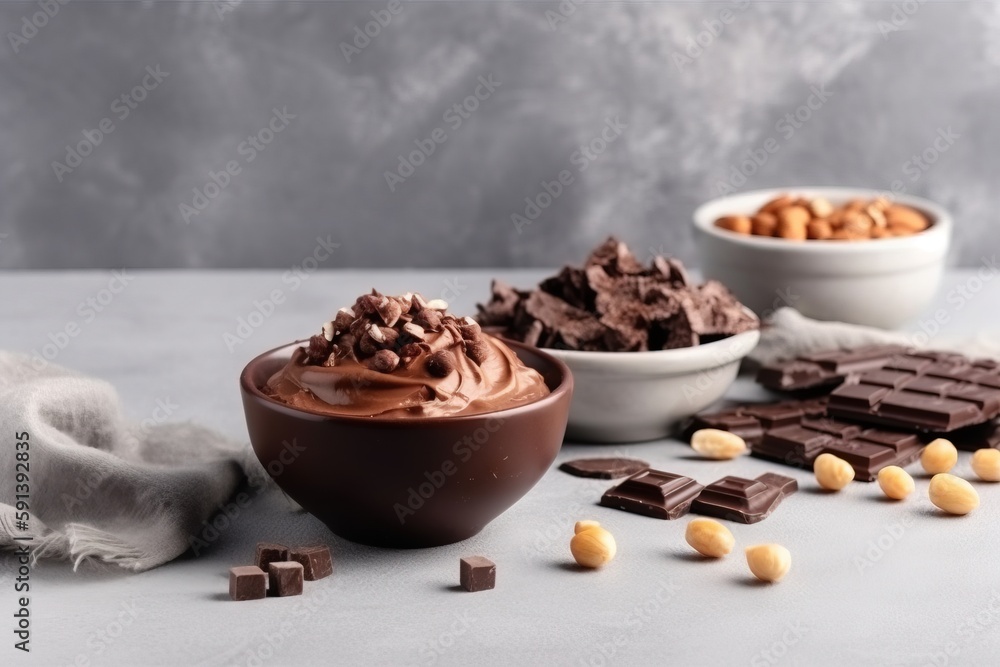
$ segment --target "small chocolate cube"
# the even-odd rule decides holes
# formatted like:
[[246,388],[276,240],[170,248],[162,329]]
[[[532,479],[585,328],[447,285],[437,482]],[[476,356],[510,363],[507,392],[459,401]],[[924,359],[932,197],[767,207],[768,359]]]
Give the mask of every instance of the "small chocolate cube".
[[272,543],[261,542],[257,544],[256,549],[255,563],[262,571],[268,572],[270,563],[286,561],[289,559],[289,549],[283,545]]
[[263,570],[256,566],[239,566],[230,568],[229,587],[230,596],[233,600],[238,601],[261,599],[266,596],[267,576]]
[[272,562],[269,567],[269,591],[272,596],[284,597],[302,594],[304,569],[301,563],[295,562]]
[[485,557],[475,556],[460,559],[460,584],[466,591],[475,592],[495,588],[496,570],[495,563]]
[[290,560],[301,564],[304,569],[304,579],[309,582],[324,578],[332,574],[332,560],[329,548],[325,546],[313,546],[293,549],[290,554]]

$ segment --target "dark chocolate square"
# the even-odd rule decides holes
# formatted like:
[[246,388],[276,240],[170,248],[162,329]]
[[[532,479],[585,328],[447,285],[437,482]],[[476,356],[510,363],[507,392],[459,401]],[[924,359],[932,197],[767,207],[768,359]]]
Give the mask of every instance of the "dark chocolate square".
[[732,476],[725,477],[706,487],[691,505],[691,511],[695,513],[747,524],[757,523],[768,517],[777,507],[786,496],[797,491],[798,485],[794,479],[773,473],[766,473],[753,480]]
[[268,572],[269,563],[276,562],[287,561],[289,556],[289,549],[284,545],[262,542],[257,544],[255,556],[255,563],[262,571]]
[[476,592],[495,588],[496,570],[495,562],[481,556],[473,556],[460,559],[460,584],[466,591]]
[[229,569],[229,592],[231,599],[238,601],[261,599],[266,596],[267,582],[267,574],[257,566],[238,566]]
[[273,596],[281,597],[298,595],[302,594],[303,589],[304,571],[302,564],[297,562],[287,561],[283,562],[272,562],[269,567],[269,593]]
[[687,514],[694,499],[701,491],[703,487],[691,478],[676,474],[657,470],[649,469],[632,476],[603,494],[600,505],[662,519],[676,519]]
[[332,558],[328,546],[313,546],[294,549],[291,551],[289,559],[302,565],[304,569],[304,578],[307,582],[324,578],[332,574]]

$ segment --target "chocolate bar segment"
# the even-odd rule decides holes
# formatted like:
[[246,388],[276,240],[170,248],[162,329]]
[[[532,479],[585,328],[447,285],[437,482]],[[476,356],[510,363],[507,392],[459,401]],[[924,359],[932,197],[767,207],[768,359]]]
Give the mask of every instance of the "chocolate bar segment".
[[460,584],[466,591],[476,592],[495,588],[496,572],[496,567],[494,562],[482,556],[474,556],[460,559]]
[[853,379],[863,372],[880,369],[892,358],[906,352],[905,348],[895,345],[874,345],[848,350],[833,350],[806,355],[793,359],[765,365],[760,368],[757,375],[757,381],[764,386],[773,390],[794,392],[835,386]]
[[772,473],[766,473],[753,480],[732,476],[725,477],[706,487],[692,503],[691,511],[695,513],[747,524],[757,523],[765,519],[774,511],[784,498],[798,490],[798,483],[792,478]]
[[625,458],[583,458],[565,462],[560,465],[559,469],[569,474],[580,477],[603,479],[612,479],[629,476],[649,468],[649,463],[640,460]]
[[882,468],[890,465],[907,466],[918,458],[925,443],[915,433],[870,427],[827,416],[823,400],[809,401],[790,401],[769,405],[752,405],[736,407],[719,413],[699,415],[688,429],[688,436],[696,429],[705,427],[726,429],[726,425],[742,419],[740,427],[744,433],[753,433],[756,437],[747,440],[752,455],[788,465],[809,469],[820,454],[828,452],[846,460],[855,470],[855,479],[862,481],[874,481]]
[[925,432],[950,433],[961,428],[985,423],[1000,415],[1000,363],[987,360],[974,361],[954,353],[922,351],[897,355],[886,361],[880,369],[859,373],[855,383],[844,383],[830,394],[828,408],[830,414],[863,422]]
[[262,599],[266,596],[267,576],[263,570],[256,566],[240,566],[229,568],[229,593],[232,600],[239,601]]
[[676,519],[687,514],[693,501],[704,487],[688,477],[658,470],[648,469],[632,476],[604,493],[600,505],[661,519]]
[[302,564],[304,571],[304,580],[311,581],[321,579],[332,574],[332,560],[329,548],[325,546],[313,546],[293,549],[290,554],[290,560]]

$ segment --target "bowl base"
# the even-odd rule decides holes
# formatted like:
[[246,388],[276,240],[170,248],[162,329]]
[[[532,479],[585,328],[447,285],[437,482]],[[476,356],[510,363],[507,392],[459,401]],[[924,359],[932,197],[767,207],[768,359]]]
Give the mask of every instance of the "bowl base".
[[367,546],[390,549],[418,549],[438,547],[453,544],[472,538],[481,532],[482,527],[471,531],[443,532],[432,535],[424,533],[418,536],[393,535],[389,531],[377,532],[369,530],[354,530],[344,527],[335,528],[326,523],[328,529],[339,537],[351,542]]

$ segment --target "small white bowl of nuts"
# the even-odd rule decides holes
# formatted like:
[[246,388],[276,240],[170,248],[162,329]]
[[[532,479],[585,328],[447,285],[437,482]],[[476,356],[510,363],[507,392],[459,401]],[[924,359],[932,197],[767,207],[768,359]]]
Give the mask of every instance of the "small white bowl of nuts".
[[914,319],[931,303],[942,276],[952,233],[952,218],[943,208],[927,200],[903,195],[887,198],[878,190],[831,187],[805,187],[801,188],[764,190],[730,195],[703,204],[693,213],[704,278],[722,281],[749,307],[763,317],[781,307],[790,305],[809,317],[894,329]]

